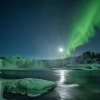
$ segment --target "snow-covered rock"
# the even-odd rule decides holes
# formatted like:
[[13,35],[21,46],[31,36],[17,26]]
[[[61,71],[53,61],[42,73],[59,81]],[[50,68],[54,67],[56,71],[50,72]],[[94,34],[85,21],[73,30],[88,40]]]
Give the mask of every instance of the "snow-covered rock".
[[30,96],[37,96],[47,92],[51,89],[55,87],[55,83],[53,82],[40,79],[29,78],[25,78],[23,79],[11,80],[7,80],[3,81],[3,83],[4,91],[12,93],[28,94],[26,95]]
[[74,57],[70,57],[66,59],[67,63],[74,64],[100,64],[100,53],[96,53],[88,51],[83,53],[82,54],[82,55]]
[[65,67],[65,68],[70,69],[83,70],[100,70],[100,64],[67,64]]
[[[51,59],[41,60],[31,59],[24,57],[17,56],[5,57],[0,57],[0,68],[5,69],[15,69],[19,68],[17,69],[22,68],[31,68],[35,69],[48,68],[52,69],[53,68],[62,68],[64,67],[69,64],[74,64],[72,65],[80,64],[84,64],[82,65],[87,64],[100,64],[100,53],[96,53],[88,51],[83,53],[79,56],[74,57],[70,57],[63,59],[55,59],[49,60]],[[65,67],[67,68],[69,66]]]
[[45,67],[44,60],[35,60],[30,58],[17,56],[8,56],[6,57],[0,57],[0,68],[5,69],[11,69],[24,68],[31,68],[40,69]]

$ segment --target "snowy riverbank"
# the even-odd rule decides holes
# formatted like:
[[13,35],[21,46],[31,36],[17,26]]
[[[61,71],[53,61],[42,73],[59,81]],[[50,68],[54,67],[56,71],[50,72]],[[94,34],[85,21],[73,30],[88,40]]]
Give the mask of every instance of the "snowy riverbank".
[[9,80],[1,80],[0,83],[0,100],[4,100],[2,97],[3,91],[5,91],[11,93],[16,93],[25,94],[32,97],[41,95],[42,94],[47,92],[51,89],[55,87],[55,83],[53,82],[40,79],[29,78],[25,78],[23,79]]

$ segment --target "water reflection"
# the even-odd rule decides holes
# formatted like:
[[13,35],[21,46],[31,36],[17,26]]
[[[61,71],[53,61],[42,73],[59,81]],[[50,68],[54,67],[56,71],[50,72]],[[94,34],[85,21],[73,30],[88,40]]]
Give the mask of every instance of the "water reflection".
[[58,79],[57,84],[63,84],[65,82],[68,75],[68,72],[70,71],[64,70],[57,70],[55,71],[56,75],[60,76],[59,77],[59,81]]
[[60,100],[64,100],[67,96],[67,98],[71,98],[71,97],[68,91],[69,91],[68,88],[68,86],[66,85],[64,85],[64,83],[66,80],[68,75],[68,71],[66,70],[58,70],[56,71],[55,71],[57,75],[61,76],[60,77],[58,81],[57,82],[58,85],[56,89],[55,89],[59,96],[60,96]]
[[60,77],[61,75],[59,82],[63,83],[65,80],[65,71],[63,70],[60,71]]
[[69,70],[58,70],[57,69],[56,74],[60,76],[59,80],[57,82],[57,88],[55,90],[60,97],[60,100],[65,100],[65,99],[70,100],[74,99],[73,98],[72,94],[74,89],[75,88],[79,86],[78,84],[66,84],[66,81],[68,81],[68,79],[70,72]]

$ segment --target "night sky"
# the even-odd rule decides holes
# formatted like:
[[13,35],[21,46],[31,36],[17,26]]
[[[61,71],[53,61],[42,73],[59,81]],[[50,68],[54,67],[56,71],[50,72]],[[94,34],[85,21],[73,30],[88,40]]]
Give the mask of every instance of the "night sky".
[[[65,50],[68,44],[67,43],[68,40],[70,36],[71,35],[69,31],[74,20],[77,10],[80,9],[80,5],[84,6],[84,8],[87,4],[87,0],[0,0],[0,56],[15,56],[15,55],[33,58],[36,59],[50,59],[55,58],[57,59],[62,58],[63,53],[60,53],[58,50],[59,47],[61,47]],[[95,26],[95,31],[96,33],[93,38],[90,38],[88,42],[76,48],[72,51],[71,56],[79,55],[80,54],[85,51],[89,51],[100,52],[100,30],[96,27]]]

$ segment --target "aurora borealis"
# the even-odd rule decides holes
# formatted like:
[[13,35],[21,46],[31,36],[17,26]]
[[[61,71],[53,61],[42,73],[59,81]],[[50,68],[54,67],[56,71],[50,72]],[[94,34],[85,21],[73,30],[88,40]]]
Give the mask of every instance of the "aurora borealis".
[[[100,6],[100,0],[8,0],[0,0],[0,56],[20,56],[32,58],[37,59],[60,59],[65,58],[69,56],[76,56],[86,51],[100,52],[100,46],[99,48],[100,38],[100,27],[99,29],[100,21],[100,12],[99,14]],[[60,47],[63,50],[59,50]],[[98,27],[94,29],[95,26]]]
[[89,41],[91,37],[93,37],[95,33],[94,26],[98,25],[96,26],[98,26],[100,22],[100,13],[99,15],[100,9],[100,0],[89,0],[84,8],[84,6],[82,7],[80,7],[79,11],[76,12],[75,21],[73,21],[73,25],[72,23],[70,34],[69,41],[66,42],[69,42],[65,45],[67,45],[65,53],[65,57],[67,55],[70,55],[71,51],[75,50],[75,48],[77,48],[79,46],[84,44]]

